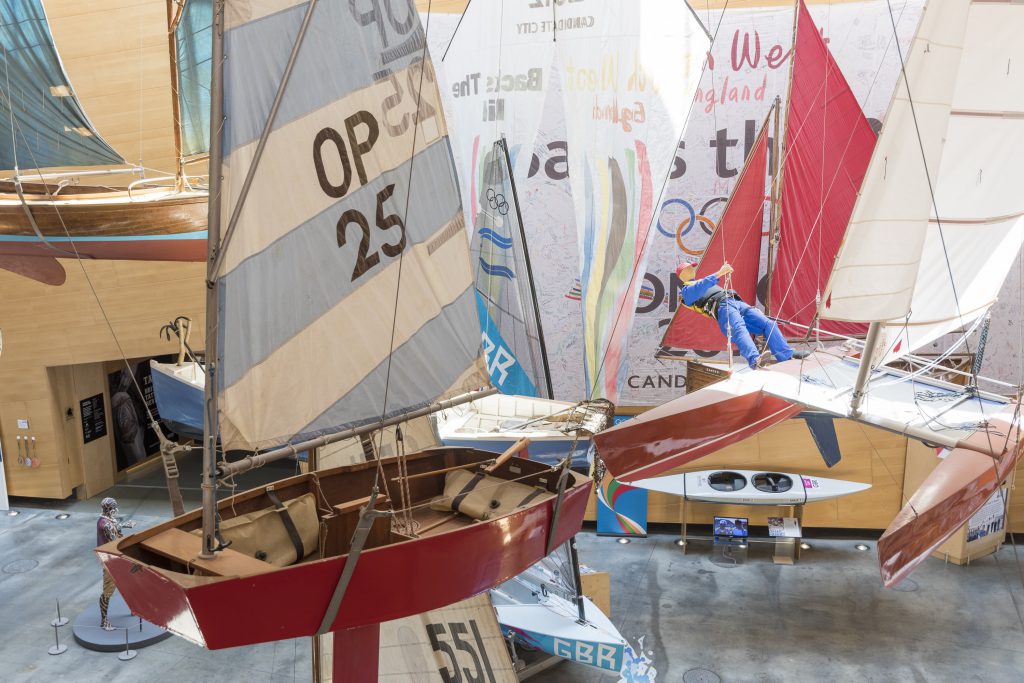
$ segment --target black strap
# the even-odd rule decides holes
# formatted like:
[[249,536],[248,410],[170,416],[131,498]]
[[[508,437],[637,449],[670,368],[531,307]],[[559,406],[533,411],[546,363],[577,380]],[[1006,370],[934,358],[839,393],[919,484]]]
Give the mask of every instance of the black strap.
[[526,505],[531,501],[536,498],[540,495],[547,492],[545,489],[539,487],[535,487],[524,499],[520,501],[516,507],[522,507]]
[[276,495],[272,489],[268,488],[266,494],[273,504],[284,526],[296,553],[296,561],[303,559],[306,555],[301,537],[286,507]]
[[453,499],[451,504],[452,510],[459,512],[459,507],[465,498],[485,477],[484,473],[476,472],[473,477]]

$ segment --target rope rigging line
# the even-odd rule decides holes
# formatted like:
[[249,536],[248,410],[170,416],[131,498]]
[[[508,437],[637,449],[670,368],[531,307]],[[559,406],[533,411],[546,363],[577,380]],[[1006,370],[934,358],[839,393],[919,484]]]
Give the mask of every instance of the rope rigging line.
[[[428,0],[427,17],[423,32],[423,45],[420,55],[420,72],[416,95],[416,105],[412,119],[413,130],[411,150],[409,160],[409,173],[406,188],[406,196],[402,219],[402,226],[407,224],[411,197],[418,136],[421,123],[419,117],[424,77],[428,67],[427,62],[429,29],[432,13],[432,0]],[[381,421],[386,420],[390,385],[390,379],[394,354],[405,250],[404,248],[399,254],[393,308],[393,316],[391,328],[381,412]],[[377,450],[378,454],[374,485],[375,489],[384,479],[385,492],[390,504],[392,499],[388,491],[387,478],[382,476],[382,467],[379,455],[383,444],[384,428],[377,433]],[[400,432],[400,427],[396,426],[396,437]]]

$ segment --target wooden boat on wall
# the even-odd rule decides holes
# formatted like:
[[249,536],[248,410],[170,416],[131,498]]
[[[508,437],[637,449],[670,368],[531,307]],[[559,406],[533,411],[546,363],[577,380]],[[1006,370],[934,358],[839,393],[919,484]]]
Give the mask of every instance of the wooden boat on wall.
[[22,195],[18,194],[12,181],[0,182],[0,255],[4,256],[81,257],[109,259],[200,261],[205,260],[208,193],[204,190],[178,190],[172,187],[145,186],[130,190],[92,186],[44,186],[40,183],[22,183]]
[[[145,168],[130,163],[101,136],[86,114],[59,56],[41,0],[27,0],[6,5],[0,17],[4,30],[0,38],[6,59],[7,76],[1,87],[4,101],[37,102],[37,107],[19,106],[0,112],[0,168],[11,172],[0,181],[0,267],[51,285],[62,285],[67,275],[57,258],[86,258],[175,261],[200,261],[205,260],[208,192],[194,184],[205,179],[186,176],[185,163],[201,161],[208,150],[208,137],[190,135],[187,147],[182,142],[183,127],[194,132],[197,120],[209,119],[209,112],[189,99],[183,113],[179,65],[189,73],[192,85],[202,81],[196,54],[186,47],[194,43],[180,34],[204,29],[203,3],[177,3],[176,14],[168,2],[168,32],[176,169],[173,176],[139,177],[127,185],[103,185],[94,178],[145,175]],[[183,13],[194,19],[185,26],[178,26]]]
[[[590,480],[570,471],[556,514],[560,470],[518,458],[509,459],[488,474],[510,486],[536,491],[529,502],[479,521],[457,512],[433,510],[426,504],[444,494],[446,469],[492,464],[494,454],[466,449],[442,448],[406,456],[415,534],[397,531],[387,513],[375,518],[355,570],[339,604],[330,605],[349,557],[349,542],[376,477],[377,463],[363,463],[293,477],[218,502],[223,535],[240,534],[236,546],[247,543],[231,522],[256,512],[277,516],[270,491],[297,521],[305,514],[294,506],[314,506],[316,547],[298,561],[279,566],[232,548],[219,551],[215,560],[198,559],[203,542],[196,531],[201,528],[201,511],[197,510],[96,549],[134,613],[210,650],[311,635],[322,631],[360,627],[426,611],[463,600],[516,576],[544,557],[552,546],[567,542],[580,528],[589,496]],[[289,545],[283,525],[274,518],[278,540],[284,539],[285,554],[267,558],[286,563],[297,554]],[[382,479],[394,487],[398,472],[396,459],[381,461]],[[274,541],[264,529],[260,541],[269,547]],[[376,503],[381,511],[390,504],[381,496]]]

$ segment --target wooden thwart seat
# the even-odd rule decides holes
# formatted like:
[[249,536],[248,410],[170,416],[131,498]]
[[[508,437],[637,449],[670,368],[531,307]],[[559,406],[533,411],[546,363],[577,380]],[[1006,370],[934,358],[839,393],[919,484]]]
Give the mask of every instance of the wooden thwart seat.
[[150,551],[169,559],[199,570],[203,573],[214,576],[249,576],[273,571],[277,568],[273,565],[228,548],[217,552],[213,560],[200,559],[199,555],[202,550],[202,538],[179,529],[172,528],[144,540],[139,544]]

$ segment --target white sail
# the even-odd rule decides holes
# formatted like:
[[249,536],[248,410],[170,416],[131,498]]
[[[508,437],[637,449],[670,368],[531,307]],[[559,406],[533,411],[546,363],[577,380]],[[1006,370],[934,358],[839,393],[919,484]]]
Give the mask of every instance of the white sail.
[[451,138],[459,168],[459,173],[468,226],[475,226],[479,208],[469,199],[478,197],[486,166],[484,162],[495,140],[503,137],[507,140],[515,177],[526,177],[550,79],[555,45],[551,33],[552,9],[530,0],[489,0],[469,3],[447,48],[441,68],[446,107],[453,117]]
[[710,40],[686,3],[673,0],[646,0],[642,3],[590,0],[585,3],[566,3],[555,6],[556,56],[565,110],[568,166],[578,237],[587,384],[589,396],[616,400],[625,375],[629,333],[645,267],[652,220],[698,85]]
[[[924,8],[918,32],[905,57],[906,74],[900,76],[831,276],[822,318],[858,322],[905,318],[910,306],[932,207],[930,180],[937,177],[957,79],[949,77],[959,69],[970,0],[952,0],[941,5],[933,1]],[[916,144],[918,130],[921,136],[921,145]]]
[[[1024,24],[1024,5],[1017,3],[973,3],[969,7],[963,44],[947,127],[939,143],[943,145],[937,172],[931,169],[936,209],[914,239],[904,239],[902,223],[877,232],[873,241],[848,234],[847,243],[856,243],[860,254],[875,253],[873,264],[864,255],[859,283],[891,282],[910,293],[909,303],[887,308],[878,304],[878,292],[869,292],[859,313],[848,301],[847,291],[836,284],[831,293],[831,304],[823,316],[833,318],[832,308],[857,320],[885,320],[882,363],[914,351],[951,332],[968,327],[991,307],[1024,241],[1024,196],[1019,189],[1024,178],[1019,161],[1024,155],[1024,90],[1021,86],[1024,47],[1014,30]],[[920,201],[920,181],[907,180],[905,185],[891,185],[894,202]],[[897,155],[921,157],[915,132],[911,138],[893,134],[901,151],[890,154],[889,169]],[[930,119],[922,113],[922,102],[912,74],[910,84],[927,151]],[[947,11],[955,15],[960,3],[943,3],[941,17],[944,24]],[[919,243],[916,253],[910,247],[894,257],[894,248],[913,242]],[[900,267],[876,268],[897,262],[909,263],[900,274]],[[907,301],[907,292],[891,292],[894,299]],[[914,271],[913,281],[907,281],[906,272]],[[836,272],[835,283],[847,279]],[[940,68],[937,78],[949,77]],[[925,21],[936,13],[928,10]],[[845,264],[857,262],[852,256]]]
[[[411,3],[374,4],[327,2],[316,4],[248,194],[241,194],[277,91],[310,5],[296,0],[230,0],[226,3],[223,206],[224,245],[218,284],[220,290],[218,376],[221,439],[225,449],[261,449],[357,426],[428,404],[441,394],[487,384],[479,365],[480,335],[462,211],[433,66],[425,53],[423,28]],[[237,211],[237,226],[232,234],[230,222]]]

